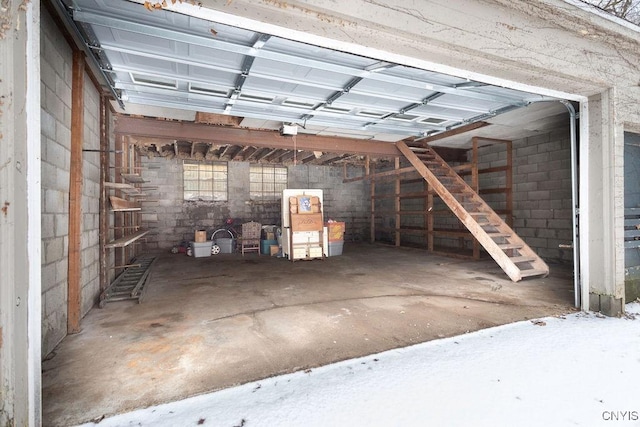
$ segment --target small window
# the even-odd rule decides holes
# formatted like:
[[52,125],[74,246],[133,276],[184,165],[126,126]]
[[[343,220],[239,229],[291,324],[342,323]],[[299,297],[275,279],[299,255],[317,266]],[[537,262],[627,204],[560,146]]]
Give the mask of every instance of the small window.
[[183,168],[184,200],[197,201],[197,200],[210,201],[227,201],[227,163],[211,162],[184,161]]
[[287,188],[288,171],[286,167],[280,167],[268,165],[256,165],[250,167],[250,199],[258,201],[275,201],[281,199],[282,191]]

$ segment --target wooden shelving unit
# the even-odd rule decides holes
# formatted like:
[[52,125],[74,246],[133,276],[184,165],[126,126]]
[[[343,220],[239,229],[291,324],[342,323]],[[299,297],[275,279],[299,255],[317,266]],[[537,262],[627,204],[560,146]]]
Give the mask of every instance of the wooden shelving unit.
[[133,145],[129,144],[125,137],[119,136],[116,140],[116,153],[113,159],[113,177],[103,183],[108,196],[110,207],[109,211],[113,216],[113,220],[110,226],[112,239],[104,244],[104,250],[115,250],[115,268],[119,270],[128,266],[130,262],[139,252],[136,246],[150,231],[141,229],[141,218],[142,204],[139,198],[147,196],[142,185],[147,183],[138,172],[141,167],[141,162],[138,154]]

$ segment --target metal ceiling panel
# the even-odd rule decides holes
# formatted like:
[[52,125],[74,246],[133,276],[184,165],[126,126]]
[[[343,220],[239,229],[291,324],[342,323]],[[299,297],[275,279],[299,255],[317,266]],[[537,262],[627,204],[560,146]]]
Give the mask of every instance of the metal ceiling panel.
[[132,103],[232,115],[260,120],[298,123],[321,129],[344,129],[351,133],[370,136],[396,134],[400,137],[430,135],[526,105],[542,97],[523,92],[483,84],[459,78],[314,46],[163,10],[148,11],[143,5],[123,0],[75,0],[68,12],[84,32],[87,42],[113,80],[114,88],[124,106]]

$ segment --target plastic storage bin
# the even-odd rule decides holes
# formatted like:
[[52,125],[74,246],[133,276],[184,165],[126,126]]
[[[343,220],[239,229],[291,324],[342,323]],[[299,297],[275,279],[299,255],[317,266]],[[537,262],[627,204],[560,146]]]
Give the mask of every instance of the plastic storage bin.
[[270,255],[270,246],[274,245],[278,246],[278,241],[274,239],[273,240],[269,240],[263,239],[265,240],[261,240],[261,254],[266,255]]
[[211,256],[212,252],[212,247],[213,241],[197,242],[190,242],[192,251],[194,257],[202,257]]
[[328,245],[328,256],[337,256],[342,255],[344,242],[342,241],[337,241],[333,242],[329,242]]
[[234,252],[236,245],[237,240],[229,230],[225,229],[218,229],[212,234],[211,239],[214,243],[220,247],[220,253],[225,254],[229,254]]

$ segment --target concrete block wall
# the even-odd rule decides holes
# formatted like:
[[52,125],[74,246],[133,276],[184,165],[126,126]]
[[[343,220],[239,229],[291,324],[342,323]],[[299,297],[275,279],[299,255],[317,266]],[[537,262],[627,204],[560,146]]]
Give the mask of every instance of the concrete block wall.
[[70,152],[72,51],[56,27],[46,9],[42,7],[41,50],[41,125],[42,225],[42,352],[45,356],[67,335],[67,289],[68,267],[69,186]]
[[[99,227],[100,171],[100,156],[98,152],[83,152],[83,185],[82,208],[81,262],[82,268],[81,281],[82,285],[81,296],[82,300],[81,313],[83,317],[95,304],[100,292],[100,281],[99,277],[100,265]],[[96,150],[100,149],[100,95],[87,75],[85,75],[84,106],[84,123],[83,148]]]
[[[223,202],[183,201],[183,175],[182,160],[156,157],[152,158],[143,157],[143,176],[150,184],[158,189],[150,191],[153,201],[143,203],[142,216],[143,227],[152,230],[147,241],[147,250],[166,250],[184,240],[193,240],[194,229],[205,229],[213,232],[228,218],[235,218],[239,224],[246,221],[254,220],[265,224],[281,225],[281,203],[279,199],[273,202],[251,201],[249,193],[249,174],[250,162],[228,162],[228,200]],[[346,222],[346,239],[360,240],[369,233],[369,210],[368,185],[361,181],[343,184],[343,167],[334,167],[310,165],[288,166],[288,188],[304,188],[323,189],[325,219],[332,219]]]
[[[530,137],[513,141],[513,227],[516,233],[544,259],[551,262],[572,262],[573,256],[571,249],[561,249],[560,244],[572,244],[572,205],[570,136],[568,127]],[[504,165],[506,161],[506,152],[503,144],[498,144],[491,147],[482,148],[479,153],[479,169],[483,168]],[[504,186],[504,174],[488,174],[481,177],[480,188],[492,188]],[[504,209],[504,195],[483,195],[484,199],[495,209]]]
[[[54,23],[47,10],[42,8],[41,52],[41,113],[42,233],[42,356],[47,355],[67,335],[67,301],[70,163],[71,121],[72,51]],[[99,211],[99,154],[85,152],[83,168],[82,231],[81,241],[82,271],[81,279],[82,293],[82,315],[86,314],[96,301],[99,285],[99,249],[98,245]],[[99,149],[99,94],[85,74],[84,148]]]

